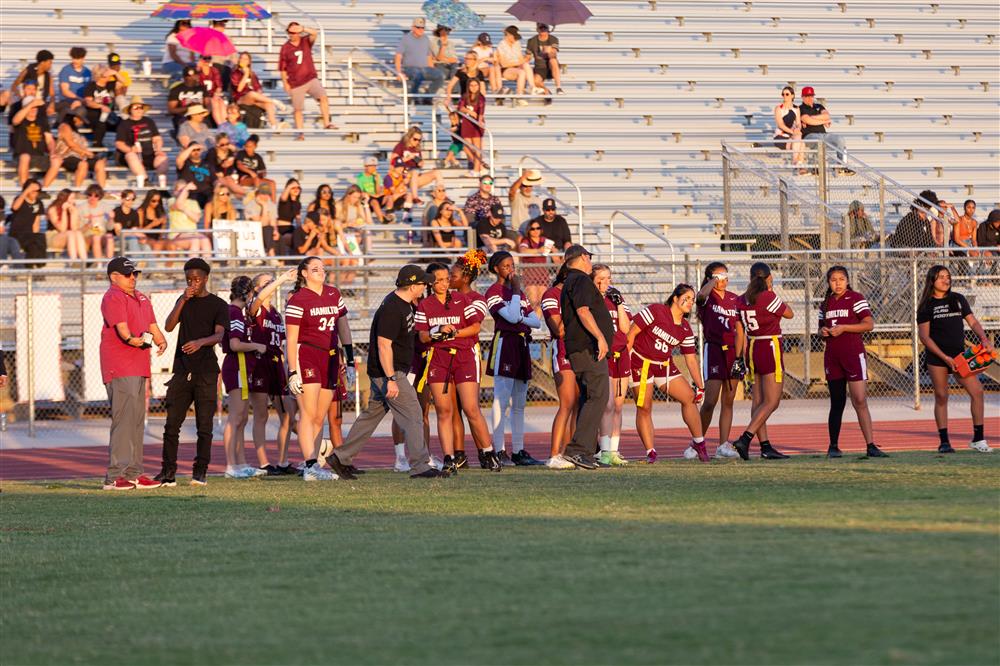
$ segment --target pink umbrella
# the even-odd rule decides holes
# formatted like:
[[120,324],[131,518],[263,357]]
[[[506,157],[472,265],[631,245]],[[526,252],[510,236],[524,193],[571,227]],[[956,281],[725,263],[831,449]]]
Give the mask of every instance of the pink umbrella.
[[225,34],[217,30],[203,27],[197,27],[181,31],[177,36],[179,42],[183,47],[201,55],[218,56],[227,56],[236,52],[236,48]]

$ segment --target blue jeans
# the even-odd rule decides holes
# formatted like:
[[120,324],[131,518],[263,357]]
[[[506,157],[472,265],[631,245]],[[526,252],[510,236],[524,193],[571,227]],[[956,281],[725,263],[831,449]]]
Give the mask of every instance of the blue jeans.
[[169,83],[182,80],[183,70],[185,66],[173,61],[160,64],[161,72],[170,76]]
[[25,255],[18,241],[14,238],[6,234],[0,235],[0,260],[13,259],[24,259]]
[[821,136],[824,139],[825,143],[834,148],[838,160],[842,162],[846,159],[847,148],[846,145],[846,140],[842,136],[835,133],[825,133],[817,137]]
[[411,96],[417,94],[419,91],[421,84],[426,83],[427,85],[425,92],[428,97],[422,99],[430,100],[444,82],[443,72],[435,67],[404,67],[403,72],[406,76],[408,80],[408,91]]

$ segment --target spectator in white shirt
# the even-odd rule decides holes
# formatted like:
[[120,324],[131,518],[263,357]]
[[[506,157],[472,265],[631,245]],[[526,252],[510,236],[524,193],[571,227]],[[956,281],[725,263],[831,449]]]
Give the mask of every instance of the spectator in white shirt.
[[[525,53],[520,42],[521,38],[517,26],[511,25],[504,29],[504,37],[496,50],[503,80],[516,80],[516,92],[518,96],[523,95],[528,81],[533,81],[533,74],[531,66],[531,56]],[[518,106],[527,106],[527,100],[519,99],[514,103]]]

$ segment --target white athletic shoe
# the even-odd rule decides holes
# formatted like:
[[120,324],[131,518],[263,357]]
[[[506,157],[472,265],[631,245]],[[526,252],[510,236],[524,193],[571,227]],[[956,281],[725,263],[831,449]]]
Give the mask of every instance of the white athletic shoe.
[[693,460],[698,458],[698,455],[696,451],[693,447],[689,446],[684,450],[683,455],[684,459],[689,460]]
[[975,441],[969,443],[969,448],[978,452],[985,453],[991,453],[993,450],[987,443],[985,439],[981,440]]
[[443,469],[443,462],[435,457],[432,454],[429,458],[428,463],[431,467],[433,467],[439,471]]
[[311,467],[308,467],[303,470],[303,481],[326,481],[337,480],[339,477],[334,473],[328,469],[323,468],[316,464]]
[[549,458],[544,465],[548,468],[556,470],[575,469],[576,465],[566,459],[562,455],[558,455]]
[[245,469],[249,470],[251,478],[256,478],[263,477],[267,476],[267,470],[258,467],[254,467],[247,465]]
[[734,458],[738,457],[738,453],[733,446],[732,443],[727,441],[718,446],[715,453],[715,458]]
[[411,468],[406,457],[398,457],[397,455],[393,468],[395,472],[406,473],[411,471]]
[[255,474],[252,468],[247,467],[227,467],[224,475],[225,478],[240,479],[254,478]]

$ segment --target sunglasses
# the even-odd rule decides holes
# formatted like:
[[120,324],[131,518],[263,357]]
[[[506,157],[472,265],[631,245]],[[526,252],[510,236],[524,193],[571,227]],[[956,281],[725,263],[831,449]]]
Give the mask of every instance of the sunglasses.
[[227,191],[223,191],[225,192],[221,192],[217,193],[217,196],[220,197],[224,197],[228,198],[229,196],[229,192]]
[[791,97],[792,95],[791,93],[785,92],[781,94],[783,95],[781,96],[786,97]]
[[130,202],[135,201],[135,197],[127,197],[123,199],[123,201],[128,202]]
[[541,231],[541,227],[535,226],[527,228],[530,231]]
[[493,180],[486,180],[482,181],[483,186],[484,185],[488,185],[491,186],[494,184]]

